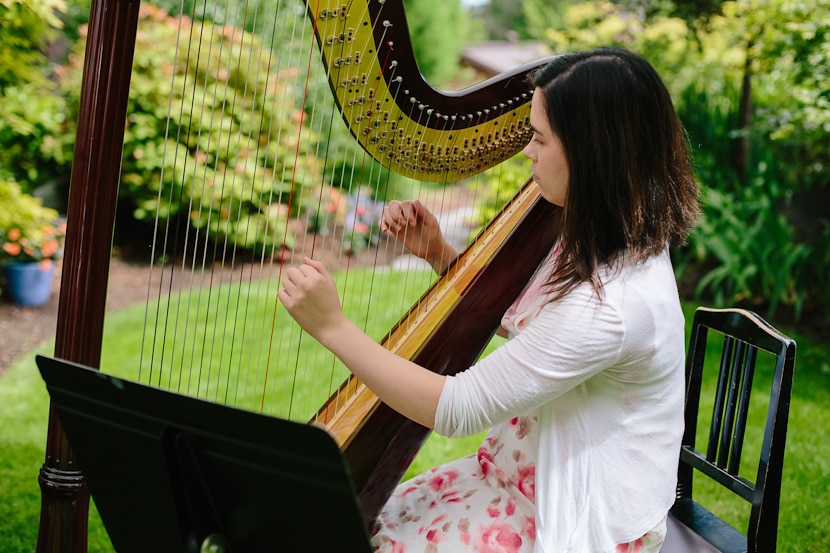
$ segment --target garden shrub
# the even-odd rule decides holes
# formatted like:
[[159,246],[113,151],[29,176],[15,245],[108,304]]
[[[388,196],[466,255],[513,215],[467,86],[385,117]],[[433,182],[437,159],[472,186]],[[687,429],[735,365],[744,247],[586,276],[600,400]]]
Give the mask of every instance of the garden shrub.
[[62,0],[8,0],[0,4],[0,78],[0,179],[15,180],[24,191],[30,191],[43,184],[60,178],[63,170],[58,144],[55,138],[64,120],[64,103],[49,78],[51,70],[45,51],[50,41],[56,38],[61,24],[59,16],[67,8]]
[[[320,182],[318,162],[313,152],[314,138],[304,125],[300,137],[297,128],[303,118],[295,102],[295,74],[290,70],[271,68],[268,47],[255,36],[240,29],[205,22],[201,28],[186,17],[174,17],[146,3],[141,8],[129,100],[119,201],[128,204],[136,221],[184,221],[221,247],[238,247],[258,255],[292,245],[294,239],[286,223],[294,208],[303,204],[301,196],[312,184]],[[74,121],[76,117],[82,72],[83,39],[61,74],[64,88],[70,96]],[[201,33],[200,48],[177,47],[177,36],[186,37],[192,33]]]
[[[647,13],[616,3],[599,1],[567,6],[555,27],[541,31],[554,51],[578,50],[611,43],[638,52],[651,61],[664,79],[689,136],[694,163],[703,191],[701,200],[705,215],[690,239],[689,246],[673,251],[679,277],[695,282],[696,299],[722,304],[741,302],[764,307],[769,317],[782,304],[793,305],[797,315],[806,303],[827,302],[830,276],[830,243],[826,240],[803,240],[788,217],[796,194],[814,187],[830,187],[830,99],[830,0],[808,3],[801,0],[725,1],[718,13],[705,12],[703,17],[682,19],[668,16],[670,6]],[[739,129],[739,103],[747,67],[750,78],[753,109],[750,125]],[[829,234],[830,212],[826,207],[810,223],[819,231]],[[748,139],[748,154],[745,160],[735,155],[737,141]]]

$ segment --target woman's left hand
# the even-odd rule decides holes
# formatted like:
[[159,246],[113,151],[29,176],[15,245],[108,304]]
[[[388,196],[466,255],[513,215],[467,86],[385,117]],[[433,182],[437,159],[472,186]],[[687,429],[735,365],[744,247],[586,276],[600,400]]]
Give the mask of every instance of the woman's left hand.
[[303,264],[288,269],[283,279],[283,288],[278,291],[278,297],[290,314],[303,329],[315,338],[321,341],[324,334],[344,322],[345,316],[343,315],[335,282],[322,263],[306,257]]

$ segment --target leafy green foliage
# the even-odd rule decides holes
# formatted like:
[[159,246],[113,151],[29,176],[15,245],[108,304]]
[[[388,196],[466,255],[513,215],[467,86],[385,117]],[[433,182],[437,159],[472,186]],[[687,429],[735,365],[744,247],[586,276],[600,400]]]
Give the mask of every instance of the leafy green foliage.
[[29,83],[42,83],[45,79],[43,72],[46,60],[43,51],[51,39],[55,38],[57,30],[61,25],[58,14],[66,10],[63,0],[4,0],[0,5],[0,26],[4,30],[0,35],[0,90]]
[[458,72],[460,54],[467,41],[468,26],[466,22],[466,16],[459,0],[406,0],[405,8],[412,44],[420,71],[434,86],[445,86]]
[[25,189],[30,191],[39,185],[52,181],[58,181],[66,174],[64,169],[68,154],[61,150],[60,143],[56,137],[60,135],[65,121],[65,103],[49,81],[40,83],[28,83],[6,88],[0,91],[0,104],[4,105],[0,118],[0,179],[9,179],[17,181]]
[[698,281],[695,292],[698,297],[712,297],[718,305],[750,301],[758,297],[767,299],[770,303],[767,314],[772,317],[780,301],[794,305],[798,308],[802,307],[807,291],[797,286],[799,274],[803,272],[809,260],[810,248],[803,244],[794,244],[794,231],[783,216],[776,211],[769,196],[761,190],[749,187],[737,196],[710,188],[705,190],[702,199],[704,214],[698,230],[690,238],[691,249],[699,262],[707,261],[713,265]]
[[790,169],[792,185],[802,189],[817,185],[827,186],[830,179],[830,0],[768,0],[761,2],[739,1],[724,4],[724,14],[737,26],[736,33],[740,33],[750,46],[748,54],[753,62],[755,111],[756,124],[759,134],[768,138],[775,147],[777,164],[784,163]]
[[[299,206],[298,196],[310,184],[319,181],[319,166],[312,150],[314,139],[304,126],[300,137],[297,130],[302,120],[301,112],[293,104],[295,75],[291,70],[277,71],[270,66],[270,51],[256,36],[236,28],[219,26],[210,23],[194,24],[187,18],[172,18],[159,9],[144,4],[141,11],[129,100],[120,197],[132,203],[134,218],[146,221],[185,218],[193,228],[206,232],[214,243],[235,245],[243,249],[261,251],[292,245],[293,238],[287,227],[289,197]],[[81,56],[73,56],[62,81],[77,110],[81,73]],[[203,34],[200,48],[176,47],[178,35]]]
[[[703,190],[704,219],[690,240],[690,247],[674,252],[678,267],[697,275],[696,294],[719,304],[741,302],[764,304],[770,315],[783,303],[800,311],[806,303],[827,302],[830,267],[824,260],[828,258],[829,243],[797,235],[788,217],[797,192],[830,184],[830,83],[830,1],[809,2],[800,0],[723,1],[719,14],[702,5],[700,19],[667,15],[684,12],[667,4],[663,9],[638,9],[638,2],[615,3],[600,1],[571,5],[541,33],[555,51],[577,50],[610,44],[632,49],[649,59],[664,79],[687,131],[695,165]],[[749,127],[741,127],[739,115],[741,93],[751,92],[754,109]],[[830,213],[826,208],[815,218],[820,230],[827,227]],[[746,160],[736,155],[741,141],[749,142]],[[744,89],[745,68],[749,67],[751,89]],[[536,1],[525,5],[541,10]]]
[[53,137],[58,134],[64,119],[64,104],[47,77],[50,69],[44,50],[56,36],[61,24],[59,14],[66,9],[63,0],[8,0],[0,4],[0,71],[0,134],[0,179],[16,180],[24,190],[30,191],[40,184],[55,179],[60,172],[58,146]]

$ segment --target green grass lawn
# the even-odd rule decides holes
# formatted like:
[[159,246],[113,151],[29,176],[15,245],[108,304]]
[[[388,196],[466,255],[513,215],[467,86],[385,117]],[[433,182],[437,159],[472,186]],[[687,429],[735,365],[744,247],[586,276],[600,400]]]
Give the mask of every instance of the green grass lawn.
[[[826,439],[830,424],[830,347],[794,335],[799,343],[795,385],[791,409],[779,527],[779,552],[830,552],[830,497],[830,442]],[[43,460],[49,399],[34,363],[35,353],[51,354],[53,345],[47,344],[20,357],[0,381],[0,553],[27,553],[34,550],[39,518],[40,498],[37,476]],[[109,315],[106,323],[102,367],[111,372],[136,366],[145,324],[145,306],[135,306]],[[256,345],[235,343],[216,350],[217,336],[226,333],[238,335],[235,317],[216,307],[216,302],[203,302],[216,312],[212,316],[200,310],[195,301],[185,301],[174,312],[202,320],[209,316],[211,339],[195,341],[185,352],[164,352],[174,363],[186,363],[186,357],[257,357]],[[410,475],[476,450],[482,436],[459,441],[432,436],[410,470]],[[234,300],[221,305],[271,306],[245,315],[254,321],[246,333],[253,334],[253,329],[264,329],[279,337],[286,333],[286,343],[293,339],[297,329],[283,323],[273,324],[273,298],[257,296],[252,304],[242,300],[250,292],[232,288],[221,292]],[[235,402],[253,408],[261,402],[261,394],[239,393],[240,388],[257,388],[259,375],[254,381],[219,390],[187,382],[172,381],[171,388],[183,387],[193,395],[227,398],[231,394]],[[702,486],[695,491],[698,498],[710,498],[728,521],[740,528],[745,524],[746,510],[743,504],[732,501],[711,486]],[[112,548],[93,505],[90,520],[89,552],[111,552]],[[394,312],[366,317],[378,321],[379,328],[388,328],[398,316]],[[762,365],[756,378],[757,386],[765,379],[767,370]],[[175,378],[161,369],[156,376],[143,379]],[[747,448],[751,451],[757,441],[750,437]],[[691,321],[692,305],[687,310],[687,320]],[[303,342],[302,347],[314,349],[314,345]],[[360,312],[351,312],[350,316],[361,318]],[[749,450],[744,459],[752,458]],[[268,377],[278,380],[277,374]]]

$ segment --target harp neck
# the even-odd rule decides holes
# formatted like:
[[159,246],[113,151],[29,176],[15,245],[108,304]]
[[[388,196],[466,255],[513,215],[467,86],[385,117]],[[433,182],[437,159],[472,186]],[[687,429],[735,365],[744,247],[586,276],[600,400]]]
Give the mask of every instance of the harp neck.
[[546,60],[530,63],[459,92],[443,92],[430,85],[419,72],[412,47],[402,2],[387,2],[383,0],[360,0],[347,4],[334,0],[321,0],[308,9],[333,93],[350,132],[371,156],[394,172],[423,181],[448,182],[475,175],[515,155],[530,138],[529,112],[532,93],[527,76]]

